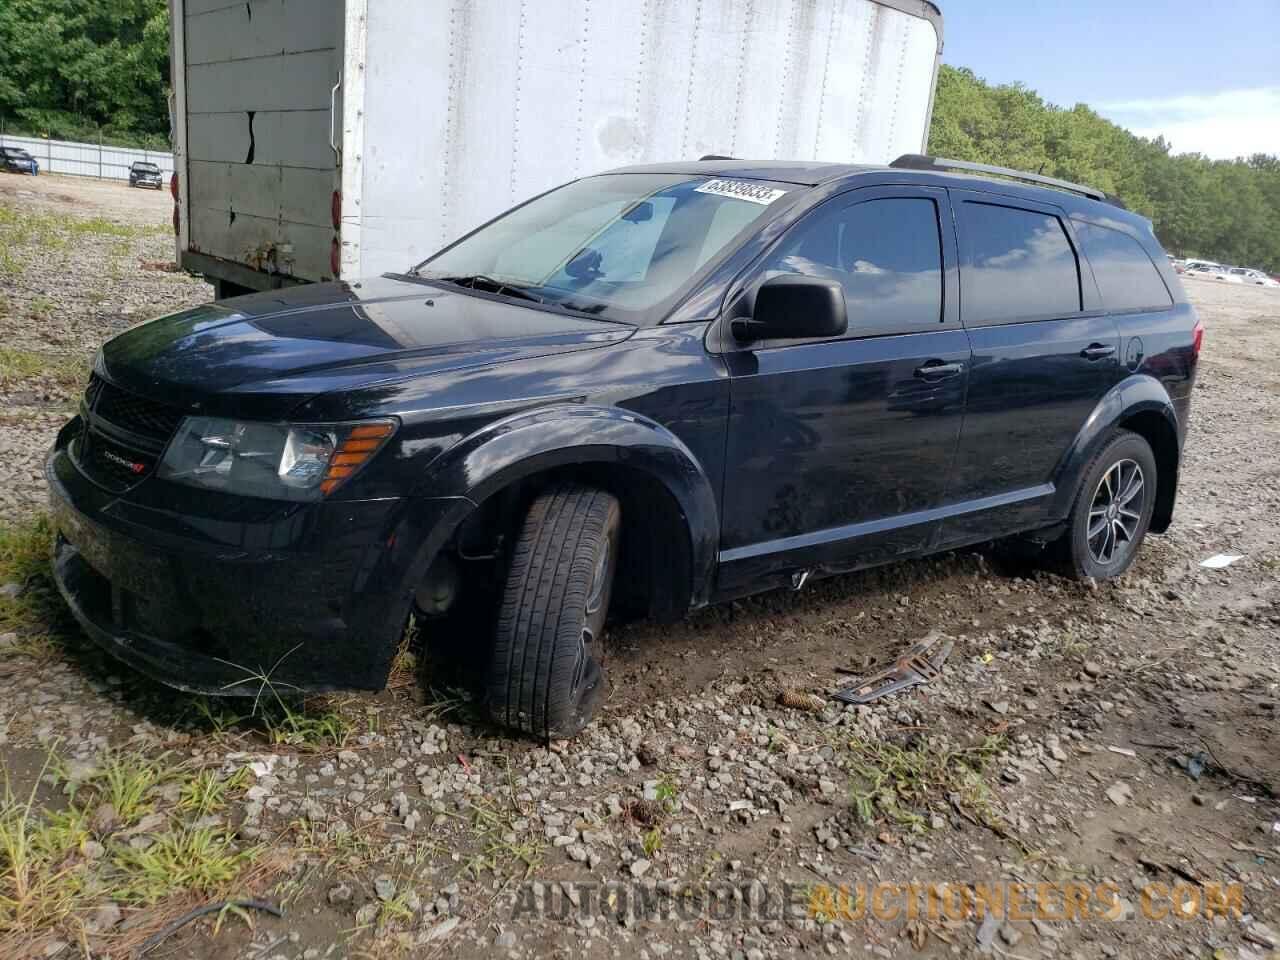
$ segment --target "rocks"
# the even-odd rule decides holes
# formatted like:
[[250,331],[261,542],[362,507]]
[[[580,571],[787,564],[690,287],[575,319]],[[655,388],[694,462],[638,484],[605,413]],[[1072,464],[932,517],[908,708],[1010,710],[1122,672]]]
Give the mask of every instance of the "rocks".
[[639,879],[645,875],[651,869],[652,863],[647,859],[641,858],[633,861],[628,868],[632,878]]
[[503,949],[508,950],[514,948],[517,943],[517,937],[515,933],[509,929],[498,934],[493,941],[493,947],[497,949]]
[[15,582],[6,582],[0,586],[0,597],[11,599],[16,599],[24,593],[25,589],[23,584]]
[[381,874],[375,878],[373,886],[376,895],[379,900],[388,901],[394,897],[396,892],[396,885],[393,879],[389,875]]
[[92,935],[100,935],[113,929],[121,922],[123,914],[120,907],[111,901],[100,905],[93,910],[85,924],[85,931]]
[[1114,804],[1118,806],[1125,806],[1131,803],[1133,799],[1133,793],[1131,787],[1126,783],[1122,781],[1117,781],[1107,788],[1106,793],[1107,798]]
[[331,887],[327,893],[327,899],[329,903],[335,905],[347,903],[351,901],[353,894],[352,888],[343,881]]

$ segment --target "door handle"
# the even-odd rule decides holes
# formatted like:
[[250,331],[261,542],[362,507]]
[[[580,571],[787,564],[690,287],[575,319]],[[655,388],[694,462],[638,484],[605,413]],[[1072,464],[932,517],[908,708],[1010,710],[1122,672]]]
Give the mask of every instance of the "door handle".
[[940,360],[930,360],[914,370],[914,377],[927,381],[937,381],[957,376],[963,372],[965,366],[961,363],[947,363]]
[[1080,356],[1090,361],[1102,359],[1116,354],[1117,350],[1116,345],[1107,345],[1095,342],[1082,350]]

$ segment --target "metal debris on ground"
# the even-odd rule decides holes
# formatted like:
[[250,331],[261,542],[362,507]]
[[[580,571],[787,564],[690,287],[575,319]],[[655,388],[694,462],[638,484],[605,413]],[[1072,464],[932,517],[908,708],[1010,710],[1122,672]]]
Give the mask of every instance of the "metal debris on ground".
[[1212,556],[1199,563],[1201,567],[1212,569],[1222,569],[1241,559],[1243,555],[1223,554],[1219,553]]
[[866,704],[898,692],[932,682],[940,676],[942,666],[950,655],[954,646],[953,641],[947,640],[929,657],[928,652],[938,645],[939,636],[930,636],[915,644],[891,665],[859,682],[836,691],[832,697],[846,703],[858,705]]

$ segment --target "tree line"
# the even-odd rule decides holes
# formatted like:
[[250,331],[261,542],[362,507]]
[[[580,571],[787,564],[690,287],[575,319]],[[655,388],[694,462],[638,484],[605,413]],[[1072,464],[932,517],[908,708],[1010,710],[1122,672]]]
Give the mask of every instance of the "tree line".
[[[929,140],[934,155],[1001,165],[1090,184],[1120,197],[1128,207],[1151,219],[1159,239],[1173,253],[1280,271],[1280,157],[1262,154],[1223,162],[1192,154],[1172,155],[1165,140],[1137,137],[1081,104],[1067,110],[1047,103],[1022,84],[990,86],[967,68],[941,67]],[[168,145],[168,6],[165,0],[1,0],[0,11],[0,120],[7,132],[164,149]]]
[[928,146],[933,155],[1010,167],[1092,185],[1120,198],[1128,208],[1149,218],[1162,245],[1171,253],[1280,272],[1280,157],[1264,153],[1232,160],[1211,160],[1199,154],[1172,154],[1164,138],[1140,138],[1081,104],[1069,109],[1046,103],[1033,91],[1020,84],[990,86],[967,68],[941,67]]
[[169,16],[165,0],[0,0],[0,112],[5,132],[92,142],[168,150]]

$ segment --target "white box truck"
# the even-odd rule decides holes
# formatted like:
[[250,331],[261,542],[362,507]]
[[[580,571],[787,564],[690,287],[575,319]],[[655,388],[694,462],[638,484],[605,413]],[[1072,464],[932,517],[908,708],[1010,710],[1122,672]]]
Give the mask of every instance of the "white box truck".
[[178,263],[215,283],[219,297],[289,284],[402,270],[514,204],[575,177],[627,164],[720,155],[748,158],[880,162],[925,149],[942,40],[941,13],[920,0],[428,0],[170,0]]

